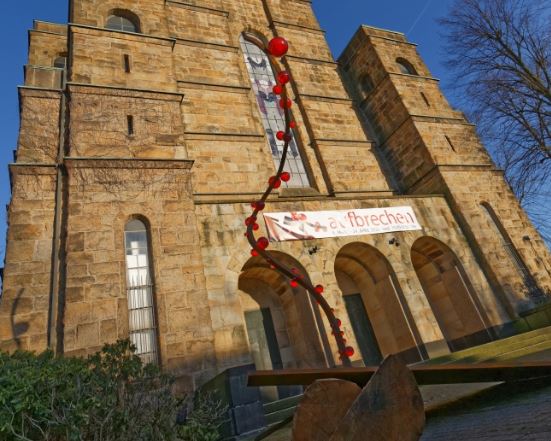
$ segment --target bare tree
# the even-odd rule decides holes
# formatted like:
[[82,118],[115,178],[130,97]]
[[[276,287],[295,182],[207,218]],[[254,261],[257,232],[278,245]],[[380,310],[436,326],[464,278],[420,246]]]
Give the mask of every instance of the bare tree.
[[447,17],[440,20],[446,43],[446,63],[453,75],[456,95],[471,120],[477,124],[480,135],[490,149],[495,161],[505,170],[506,178],[521,202],[546,240],[551,244],[551,112],[551,4],[544,0],[455,0]]

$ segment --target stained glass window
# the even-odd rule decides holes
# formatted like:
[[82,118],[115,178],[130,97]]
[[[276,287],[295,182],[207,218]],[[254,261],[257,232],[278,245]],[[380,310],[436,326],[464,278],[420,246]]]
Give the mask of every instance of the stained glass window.
[[126,265],[127,271],[127,292],[129,315],[129,339],[136,347],[136,354],[140,356],[144,363],[158,363],[156,326],[154,310],[153,287],[150,275],[150,267],[148,256],[147,231],[143,221],[135,219],[127,223],[125,230]]
[[[257,45],[246,39],[241,35],[240,41],[253,90],[255,94],[270,148],[276,170],[279,166],[285,141],[276,139],[276,132],[285,130],[285,121],[284,112],[279,105],[279,97],[274,94],[272,90],[276,82],[274,74],[268,57]],[[285,168],[291,175],[291,180],[285,184],[289,187],[310,187],[309,181],[294,134],[290,143]]]

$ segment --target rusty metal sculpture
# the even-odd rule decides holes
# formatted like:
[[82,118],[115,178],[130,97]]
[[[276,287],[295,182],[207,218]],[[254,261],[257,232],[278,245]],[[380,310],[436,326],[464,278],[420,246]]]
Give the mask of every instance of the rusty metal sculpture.
[[286,86],[290,83],[291,78],[288,72],[281,69],[276,59],[285,55],[288,49],[288,42],[280,36],[272,39],[264,50],[277,70],[277,83],[273,88],[274,94],[280,97],[279,104],[284,111],[285,121],[285,130],[277,133],[276,138],[285,141],[279,166],[275,175],[270,178],[266,190],[259,200],[252,202],[253,212],[245,221],[246,227],[246,236],[252,248],[251,253],[254,257],[259,255],[269,263],[271,267],[289,280],[290,285],[294,288],[302,285],[321,307],[329,322],[335,339],[343,366],[351,366],[350,358],[354,353],[354,349],[346,344],[343,331],[341,329],[341,321],[336,317],[332,309],[322,294],[324,289],[322,285],[313,285],[298,269],[289,267],[279,261],[266,249],[269,245],[269,240],[265,237],[255,238],[254,231],[258,231],[257,216],[264,209],[266,201],[274,189],[280,188],[282,182],[287,182],[290,178],[289,172],[283,171],[292,135],[292,129],[296,128],[296,123],[292,120],[291,111],[292,101],[288,96]]

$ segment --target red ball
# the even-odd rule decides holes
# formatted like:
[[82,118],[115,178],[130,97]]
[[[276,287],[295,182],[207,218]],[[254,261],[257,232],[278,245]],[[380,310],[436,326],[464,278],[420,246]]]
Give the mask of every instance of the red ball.
[[284,109],[286,108],[288,109],[292,107],[292,100],[288,98],[286,101],[282,99],[279,102],[279,106]]
[[254,225],[253,223],[253,228],[251,228],[255,231],[257,231],[259,228],[259,226],[256,222]]
[[337,318],[336,321],[337,326],[340,328],[342,326],[342,322],[341,320]]
[[355,352],[353,348],[349,346],[345,348],[343,352],[343,355],[347,355],[345,356],[349,357],[353,356]]
[[293,279],[290,282],[290,286],[294,288],[298,287],[298,285],[299,285],[297,280]]
[[261,237],[257,240],[257,244],[258,248],[262,249],[262,250],[266,249],[269,245],[269,240],[265,237]]
[[277,95],[279,95],[281,94],[283,90],[282,86],[278,85],[275,85],[273,88],[273,93]]
[[278,131],[276,134],[276,138],[279,140],[283,140],[285,137],[285,133],[282,131]]
[[324,289],[325,288],[321,285],[316,285],[315,288],[315,292],[319,294],[323,293]]
[[279,84],[283,85],[287,84],[290,80],[291,79],[289,73],[286,71],[282,71],[277,74],[277,79]]
[[261,200],[254,202],[253,208],[254,208],[260,211],[264,209],[265,207],[265,202]]
[[245,225],[247,225],[247,226],[251,224],[254,224],[255,220],[256,222],[256,217],[252,216],[245,218]]
[[287,53],[288,49],[288,42],[284,38],[280,37],[276,37],[269,41],[268,48],[268,52],[275,57],[282,57]]
[[275,177],[275,176],[271,176],[269,180],[269,185],[276,189],[280,187],[281,185],[281,180]]
[[284,171],[280,176],[280,179],[284,182],[288,182],[290,180],[291,176],[289,172]]
[[297,127],[297,125],[295,121],[291,121],[289,125],[290,128],[293,129]]
[[256,251],[258,250],[252,249],[251,252],[251,256],[255,257],[259,255],[260,254]]

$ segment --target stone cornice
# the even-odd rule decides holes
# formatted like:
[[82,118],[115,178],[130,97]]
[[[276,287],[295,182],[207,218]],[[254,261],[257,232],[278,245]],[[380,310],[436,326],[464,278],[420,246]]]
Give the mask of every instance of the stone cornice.
[[64,164],[68,169],[81,168],[123,169],[180,169],[189,170],[193,165],[194,161],[185,159],[150,159],[128,158],[96,158],[74,157],[64,157]]

